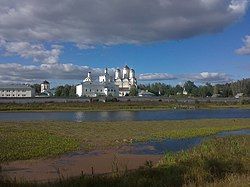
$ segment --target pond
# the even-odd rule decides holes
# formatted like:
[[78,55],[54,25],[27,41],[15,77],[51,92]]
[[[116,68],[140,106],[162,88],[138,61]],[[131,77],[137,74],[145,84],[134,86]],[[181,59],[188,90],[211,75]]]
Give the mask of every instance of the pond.
[[153,120],[157,121],[166,120],[175,120],[196,119],[229,118],[250,118],[250,109],[235,109],[229,108],[231,109],[202,109],[184,110],[180,109],[172,110],[133,111],[115,111],[81,112],[21,112],[0,112],[0,121],[44,121],[48,120],[55,121],[70,121],[74,122],[93,121],[148,121]]

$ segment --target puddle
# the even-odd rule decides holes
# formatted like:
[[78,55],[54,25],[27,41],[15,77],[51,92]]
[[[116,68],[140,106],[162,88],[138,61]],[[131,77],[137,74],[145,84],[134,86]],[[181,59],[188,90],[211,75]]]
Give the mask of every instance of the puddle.
[[203,141],[209,138],[216,137],[222,137],[236,135],[250,135],[250,129],[241,129],[243,130],[230,131],[226,131],[218,133],[215,135],[213,135],[205,137],[199,137],[180,139],[167,139],[159,141],[152,141],[137,143],[128,146],[124,146],[120,148],[119,153],[123,154],[125,153],[134,154],[147,155],[145,154],[156,155],[161,155],[167,152],[177,152],[183,150],[185,151],[198,145]]

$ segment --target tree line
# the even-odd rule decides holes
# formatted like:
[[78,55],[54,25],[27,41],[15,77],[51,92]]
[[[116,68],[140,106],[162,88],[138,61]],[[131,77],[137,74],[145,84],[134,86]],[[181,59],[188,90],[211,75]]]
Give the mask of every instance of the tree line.
[[162,83],[143,84],[138,85],[138,89],[141,90],[148,90],[148,91],[153,93],[158,96],[160,95],[167,96],[172,96],[183,95],[184,88],[188,96],[201,97],[208,97],[214,95],[218,96],[219,97],[232,97],[239,93],[243,93],[244,96],[250,96],[250,79],[245,79],[230,83],[220,84],[213,85],[209,83],[207,83],[204,85],[196,85],[194,82],[190,81],[186,81],[183,86],[177,85],[175,86],[169,85]]

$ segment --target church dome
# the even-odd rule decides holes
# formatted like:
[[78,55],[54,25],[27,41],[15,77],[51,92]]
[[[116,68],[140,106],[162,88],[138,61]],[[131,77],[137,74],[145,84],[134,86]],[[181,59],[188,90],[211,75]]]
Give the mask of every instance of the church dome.
[[126,65],[123,69],[123,78],[129,78],[130,68]]
[[135,78],[135,73],[134,69],[130,69],[130,78]]

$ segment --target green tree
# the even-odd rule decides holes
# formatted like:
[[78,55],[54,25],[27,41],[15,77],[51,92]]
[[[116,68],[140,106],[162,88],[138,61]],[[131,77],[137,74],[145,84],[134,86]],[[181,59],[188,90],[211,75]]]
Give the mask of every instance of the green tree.
[[56,86],[55,95],[57,97],[61,97],[63,92],[63,88],[65,87],[61,86],[58,86],[57,88]]
[[35,89],[35,93],[38,94],[41,92],[41,85],[39,84],[34,84],[30,86]]
[[138,94],[138,89],[135,87],[131,87],[130,91],[129,96],[137,96]]
[[187,93],[192,95],[197,96],[198,92],[198,87],[193,83],[195,82],[189,81],[188,81],[184,83],[184,87],[187,92]]

